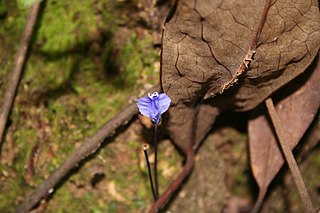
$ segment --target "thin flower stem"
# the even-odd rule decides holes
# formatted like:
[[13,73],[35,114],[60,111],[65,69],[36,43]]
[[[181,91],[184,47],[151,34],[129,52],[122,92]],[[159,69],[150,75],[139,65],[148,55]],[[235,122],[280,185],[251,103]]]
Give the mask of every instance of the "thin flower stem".
[[157,199],[156,193],[155,191],[153,181],[151,170],[150,164],[149,160],[148,151],[147,152],[148,147],[149,146],[145,145],[144,144],[143,149],[145,156],[148,170],[148,174],[150,183],[153,196],[155,202]]
[[194,157],[195,153],[194,150],[192,151],[187,153],[186,158],[186,163],[183,169],[179,175],[174,182],[170,184],[170,185],[162,195],[160,196],[152,207],[152,209],[148,212],[151,213],[159,213],[161,212],[161,208],[165,205],[173,194],[173,193],[177,191],[179,187],[186,178],[190,173],[194,165]]
[[157,138],[157,123],[155,123],[154,126],[154,147],[155,151],[154,160],[154,173],[155,187],[156,195],[156,199],[158,199],[159,195],[158,179],[157,168],[157,151],[158,147]]

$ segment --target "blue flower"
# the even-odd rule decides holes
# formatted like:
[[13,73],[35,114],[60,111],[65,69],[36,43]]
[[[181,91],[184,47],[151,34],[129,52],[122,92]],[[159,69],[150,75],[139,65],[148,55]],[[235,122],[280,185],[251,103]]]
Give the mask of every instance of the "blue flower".
[[156,123],[157,125],[160,121],[161,116],[164,112],[168,110],[169,106],[170,106],[171,100],[165,93],[161,93],[159,94],[155,92],[151,94],[149,93],[147,97],[143,97],[137,100],[137,105],[139,109],[139,112],[143,115],[151,118],[152,122]]

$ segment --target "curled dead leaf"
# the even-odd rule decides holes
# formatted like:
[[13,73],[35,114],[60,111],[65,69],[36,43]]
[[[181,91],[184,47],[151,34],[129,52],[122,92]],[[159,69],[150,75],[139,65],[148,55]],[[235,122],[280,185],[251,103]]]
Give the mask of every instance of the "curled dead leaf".
[[[315,63],[305,74],[291,83],[276,95],[280,99],[276,105],[276,110],[279,118],[282,124],[285,128],[285,136],[287,140],[289,148],[292,150],[299,142],[311,123],[314,119],[320,106],[320,63]],[[273,130],[273,127],[269,120],[266,111],[261,107],[254,112],[253,117],[249,122],[249,138],[250,162],[253,174],[260,189],[260,192],[257,205],[260,205],[269,185],[276,175],[284,163],[284,159],[281,151],[277,143],[277,138]]]

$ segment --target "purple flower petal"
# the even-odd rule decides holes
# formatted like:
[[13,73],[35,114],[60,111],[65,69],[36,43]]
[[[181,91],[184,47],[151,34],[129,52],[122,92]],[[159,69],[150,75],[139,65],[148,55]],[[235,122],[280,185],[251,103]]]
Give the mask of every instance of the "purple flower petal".
[[159,123],[160,121],[161,116],[164,112],[168,110],[169,106],[170,106],[171,100],[165,93],[157,94],[159,93],[155,92],[151,94],[150,94],[146,97],[141,98],[137,100],[137,105],[141,114],[151,118],[154,123]]
[[149,107],[150,115],[149,117],[155,122],[159,122],[158,121],[161,115],[159,109],[159,101],[157,96],[155,99],[154,97],[151,101],[150,108]]
[[151,117],[150,108],[151,102],[152,102],[150,98],[148,97],[143,97],[138,99],[137,104],[139,111],[142,115],[149,117]]
[[159,102],[159,108],[160,114],[164,114],[163,113],[168,110],[169,106],[170,106],[171,100],[165,93],[161,93],[161,95],[160,93],[158,98]]

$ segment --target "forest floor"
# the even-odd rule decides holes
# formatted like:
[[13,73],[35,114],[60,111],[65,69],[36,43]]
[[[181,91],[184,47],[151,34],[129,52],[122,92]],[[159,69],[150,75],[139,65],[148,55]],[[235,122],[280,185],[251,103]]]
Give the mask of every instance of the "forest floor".
[[[123,108],[128,103],[133,102],[146,90],[159,83],[160,67],[160,43],[162,24],[169,10],[170,2],[161,1],[157,6],[143,0],[125,1],[96,0],[92,1],[51,1],[44,2],[32,43],[31,48],[12,111],[5,138],[1,148],[0,171],[0,212],[13,212],[16,206],[26,197],[28,193],[52,174],[75,149],[80,146],[85,138],[91,135]],[[87,159],[67,177],[63,181],[49,199],[43,200],[36,210],[38,212],[145,212],[153,205],[142,148],[145,143],[152,143],[153,133],[149,120],[139,115],[113,137],[107,140],[97,153]],[[191,175],[166,208],[167,212],[249,212],[254,203],[258,190],[251,172],[249,163],[247,127],[249,113],[229,113],[219,117],[212,130],[202,145],[196,157],[196,165]],[[11,72],[26,18],[27,9],[17,1],[5,0],[0,2],[0,98],[1,102]],[[283,168],[271,187],[262,212],[303,212],[303,206],[287,168]],[[164,191],[167,186],[177,177],[183,166],[183,157],[171,142],[165,130],[165,126],[160,127],[159,159],[160,191]],[[318,144],[311,150],[305,151],[304,147],[310,143],[316,143],[307,137],[304,142],[297,148],[296,153],[303,153],[299,159],[301,169],[312,198],[320,200],[320,149]],[[319,130],[318,122],[313,125]]]

